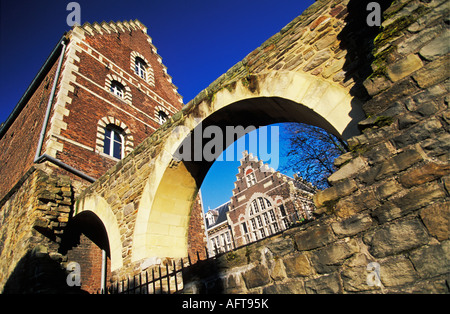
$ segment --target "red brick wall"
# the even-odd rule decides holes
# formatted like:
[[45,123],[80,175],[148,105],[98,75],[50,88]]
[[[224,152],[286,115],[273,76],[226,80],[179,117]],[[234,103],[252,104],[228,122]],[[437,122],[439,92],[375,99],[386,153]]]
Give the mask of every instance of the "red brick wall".
[[195,201],[191,210],[190,219],[188,229],[188,253],[193,263],[197,260],[197,252],[201,259],[206,259],[206,253],[205,249],[206,245],[206,239],[203,218],[201,200],[198,195]]
[[[156,121],[152,120],[155,116],[155,107],[162,105],[153,99],[154,95],[146,95],[147,88],[152,90],[173,106],[171,114],[181,109],[182,105],[179,101],[179,97],[168,80],[162,65],[158,60],[159,56],[153,53],[146,34],[140,30],[135,30],[131,32],[116,33],[91,36],[86,32],[86,44],[79,44],[84,49],[76,54],[80,61],[75,63],[78,68],[78,73],[74,73],[76,77],[76,83],[71,83],[75,90],[69,94],[73,101],[65,106],[70,112],[63,120],[67,125],[67,130],[61,130],[61,136],[91,148],[87,149],[73,144],[67,141],[59,140],[64,146],[63,151],[57,154],[57,158],[92,177],[98,178],[117,161],[95,152],[98,122],[104,117],[113,117],[124,123],[132,133],[134,148],[160,126]],[[130,66],[131,55],[132,51],[136,51],[143,56],[153,68],[155,83],[154,87],[149,84],[134,73]],[[117,76],[129,87],[132,97],[131,105],[122,99],[120,99],[105,89],[107,74]],[[109,68],[98,59],[101,54],[103,60],[110,59],[113,65]],[[137,83],[145,87],[138,88]]]
[[18,116],[0,140],[0,158],[1,162],[0,169],[0,199],[4,197],[28,170],[33,163],[48,101],[52,87],[53,81],[57,66],[57,61],[41,82],[36,90]]
[[[67,252],[68,262],[76,262],[80,265],[81,285],[81,289],[89,293],[97,293],[101,287],[102,254],[101,249],[97,246],[88,238],[83,234],[80,235],[80,244],[76,247]],[[110,273],[110,258],[107,258],[107,282],[108,284]]]

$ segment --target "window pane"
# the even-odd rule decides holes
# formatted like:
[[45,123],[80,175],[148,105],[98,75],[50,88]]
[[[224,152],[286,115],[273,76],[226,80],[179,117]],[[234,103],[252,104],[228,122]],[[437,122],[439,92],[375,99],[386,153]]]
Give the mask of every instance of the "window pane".
[[267,213],[264,213],[264,218],[265,222],[267,225],[270,224],[269,218]]
[[114,141],[121,143],[122,141],[120,134],[117,132],[113,132],[114,134]]
[[261,216],[257,216],[257,220],[259,228],[260,227],[264,226],[263,225],[262,221]]
[[103,152],[106,154],[110,154],[111,135],[111,130],[109,129],[105,129],[104,149]]
[[109,155],[110,153],[110,139],[109,139],[105,137],[104,145],[104,149],[103,151],[104,153]]
[[259,211],[259,209],[257,205],[256,199],[252,201],[252,206],[254,210],[255,213],[258,213]]
[[280,205],[279,210],[280,208],[280,212],[282,217],[286,216],[286,214],[285,210],[284,205]]
[[120,142],[118,142],[114,141],[113,152],[113,157],[120,159],[121,159],[122,155],[122,146]]
[[262,211],[263,209],[264,211],[265,207],[264,199],[260,197],[261,198],[258,198],[261,208]]
[[242,223],[242,226],[244,233],[248,233],[248,231],[245,223]]

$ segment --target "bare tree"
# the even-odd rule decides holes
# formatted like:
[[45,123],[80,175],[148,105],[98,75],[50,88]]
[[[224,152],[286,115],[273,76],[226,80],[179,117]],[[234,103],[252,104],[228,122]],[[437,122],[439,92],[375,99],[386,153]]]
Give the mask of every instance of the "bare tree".
[[283,125],[284,131],[280,132],[284,138],[283,139],[287,145],[285,156],[287,160],[282,167],[282,171],[286,171],[291,170],[297,173],[306,180],[310,182],[318,188],[323,189],[329,187],[327,179],[335,170],[334,161],[337,157],[348,151],[346,143],[321,128],[301,123],[288,123]]

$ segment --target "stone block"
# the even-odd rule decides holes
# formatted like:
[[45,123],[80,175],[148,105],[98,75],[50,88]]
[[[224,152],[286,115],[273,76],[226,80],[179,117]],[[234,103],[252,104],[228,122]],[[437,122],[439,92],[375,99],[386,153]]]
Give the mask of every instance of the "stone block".
[[392,179],[384,182],[376,188],[376,194],[378,198],[378,199],[383,200],[387,199],[390,196],[395,194],[399,192],[403,189],[401,185],[394,179]]
[[399,177],[399,180],[402,185],[408,188],[413,186],[422,184],[434,180],[450,173],[450,164],[433,162],[429,162],[417,168],[411,170]]
[[270,278],[268,270],[265,266],[261,265],[258,265],[253,268],[247,271],[242,274],[243,277],[247,288],[249,289],[258,287],[263,286],[269,283],[270,282]]
[[341,166],[352,159],[353,157],[353,156],[352,152],[349,152],[342,155],[341,155],[335,159],[334,164],[336,167],[340,167]]
[[379,76],[374,76],[367,79],[363,82],[363,84],[367,91],[369,95],[374,96],[390,87],[393,84],[383,75],[377,75]]
[[387,73],[390,79],[395,82],[409,75],[419,69],[423,66],[422,60],[418,56],[414,54],[410,54],[405,58],[387,67]]
[[403,196],[398,198],[392,199],[392,201],[397,207],[401,208],[403,212],[414,210],[422,207],[445,198],[445,193],[438,183],[434,182],[422,185],[416,188],[409,191]]
[[291,238],[287,237],[288,238],[280,238],[279,240],[271,241],[271,242],[267,244],[267,248],[271,251],[274,256],[283,256],[288,254],[294,251],[295,250],[294,246],[294,242]]
[[274,262],[272,267],[270,271],[270,277],[275,281],[280,281],[286,278],[286,272],[285,268],[281,259],[276,259]]
[[330,226],[322,225],[320,226],[315,226],[311,227],[304,231],[299,232],[293,236],[298,249],[301,251],[305,250],[309,250],[321,247],[335,240],[335,236],[332,231]]
[[345,261],[343,265],[343,269],[341,273],[341,277],[343,282],[344,291],[355,292],[375,290],[379,290],[381,288],[374,285],[370,287],[367,283],[367,276],[370,274],[371,270],[366,270],[369,263],[374,262],[365,254],[361,253],[357,253]]
[[356,181],[352,180],[342,180],[342,181],[327,189],[318,192],[314,195],[313,199],[316,207],[318,208],[322,206],[326,205],[327,202],[333,201],[339,198],[349,195],[357,189]]
[[376,257],[384,257],[400,253],[404,251],[419,247],[428,243],[429,238],[427,232],[423,226],[418,220],[414,219],[395,223],[383,226],[377,230],[364,236],[364,241],[369,247],[369,252]]
[[352,236],[368,229],[372,224],[372,220],[369,215],[363,214],[358,214],[353,216],[342,221],[336,222],[331,225],[334,232],[338,237],[343,237]]
[[449,46],[450,38],[450,32],[446,29],[438,36],[432,40],[422,48],[419,52],[422,57],[428,60],[433,60],[440,56],[448,54],[450,50],[450,44]]
[[348,258],[355,253],[359,251],[359,247],[354,239],[348,242],[336,242],[318,250],[314,252],[311,259],[314,267],[317,273],[321,274],[326,273],[330,273],[337,270],[344,260]]
[[375,180],[380,180],[386,177],[404,170],[423,159],[422,155],[417,151],[412,149],[408,149],[382,162],[379,167],[375,176]]
[[328,49],[319,52],[315,54],[313,58],[309,61],[303,69],[303,71],[307,72],[317,67],[323,63],[331,57],[331,54],[329,50]]
[[334,207],[334,211],[335,215],[341,218],[346,218],[351,216],[364,210],[371,209],[376,207],[380,204],[375,194],[372,190],[367,190],[363,191],[359,191],[348,197],[339,200]]
[[410,260],[402,256],[396,256],[380,262],[380,279],[383,285],[387,287],[400,286],[413,282],[417,280],[418,276]]
[[405,132],[400,135],[393,138],[393,142],[397,148],[402,148],[408,145],[414,144],[432,137],[433,135],[442,131],[442,124],[436,119],[431,119],[429,120],[415,125],[411,128],[405,130]]
[[393,155],[393,153],[395,150],[391,143],[389,142],[384,142],[382,143],[377,145],[372,148],[363,154],[368,159],[369,163],[376,163],[386,159]]
[[342,293],[342,287],[340,279],[338,273],[334,273],[329,275],[325,275],[311,280],[305,281],[305,290],[307,294],[333,294]]
[[445,274],[450,272],[450,244],[446,243],[447,244],[425,246],[414,251],[410,254],[410,258],[414,266],[421,278],[433,277],[439,275]]
[[313,270],[308,259],[305,254],[302,254],[287,258],[286,257],[283,261],[285,268],[286,274],[289,278],[294,277],[305,277],[311,275]]
[[450,56],[445,56],[431,62],[423,67],[423,68],[417,71],[413,76],[414,79],[421,88],[426,88],[435,85],[440,82],[448,78],[449,73],[448,70],[448,65],[450,60]]
[[280,284],[274,284],[263,288],[263,294],[306,294],[306,293],[303,282],[301,281],[291,281],[286,283]]
[[[336,35],[332,33],[330,34],[328,34],[317,41],[314,45],[318,51],[319,51],[331,45],[331,44],[336,42]],[[342,68],[342,67],[343,66],[339,67]]]
[[343,166],[337,171],[332,174],[328,179],[328,181],[332,184],[338,181],[345,179],[350,178],[361,171],[366,165],[366,163],[365,159],[360,156],[356,157],[358,158],[355,158]]
[[448,201],[442,203],[436,203],[428,206],[422,209],[420,213],[420,216],[426,227],[431,235],[435,237],[440,241],[445,240],[449,238],[450,230],[450,202]]

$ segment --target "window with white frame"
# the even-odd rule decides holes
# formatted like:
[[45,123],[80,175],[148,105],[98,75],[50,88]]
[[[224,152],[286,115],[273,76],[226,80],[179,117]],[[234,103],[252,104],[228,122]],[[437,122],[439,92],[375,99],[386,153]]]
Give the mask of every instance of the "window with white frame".
[[147,79],[147,75],[146,70],[147,67],[145,62],[141,58],[137,57],[135,59],[135,73],[139,76],[145,80]]
[[256,178],[254,173],[252,169],[250,169],[246,171],[246,176],[247,186],[250,187],[256,184]]
[[280,232],[282,230],[289,228],[289,219],[284,206],[281,202],[277,207],[266,197],[256,197],[248,204],[248,213],[249,217],[248,222],[248,229],[245,223],[241,223],[244,238],[249,242],[258,240],[270,235]]
[[111,84],[110,88],[110,92],[117,96],[118,97],[123,98],[124,94],[124,88],[122,84],[116,81],[112,81]]
[[168,116],[164,111],[160,110],[158,113],[159,124],[161,125],[165,123],[167,121],[168,117]]
[[105,133],[104,140],[103,153],[121,160],[124,154],[124,140],[123,131],[118,127],[114,125],[110,124],[105,127]]

